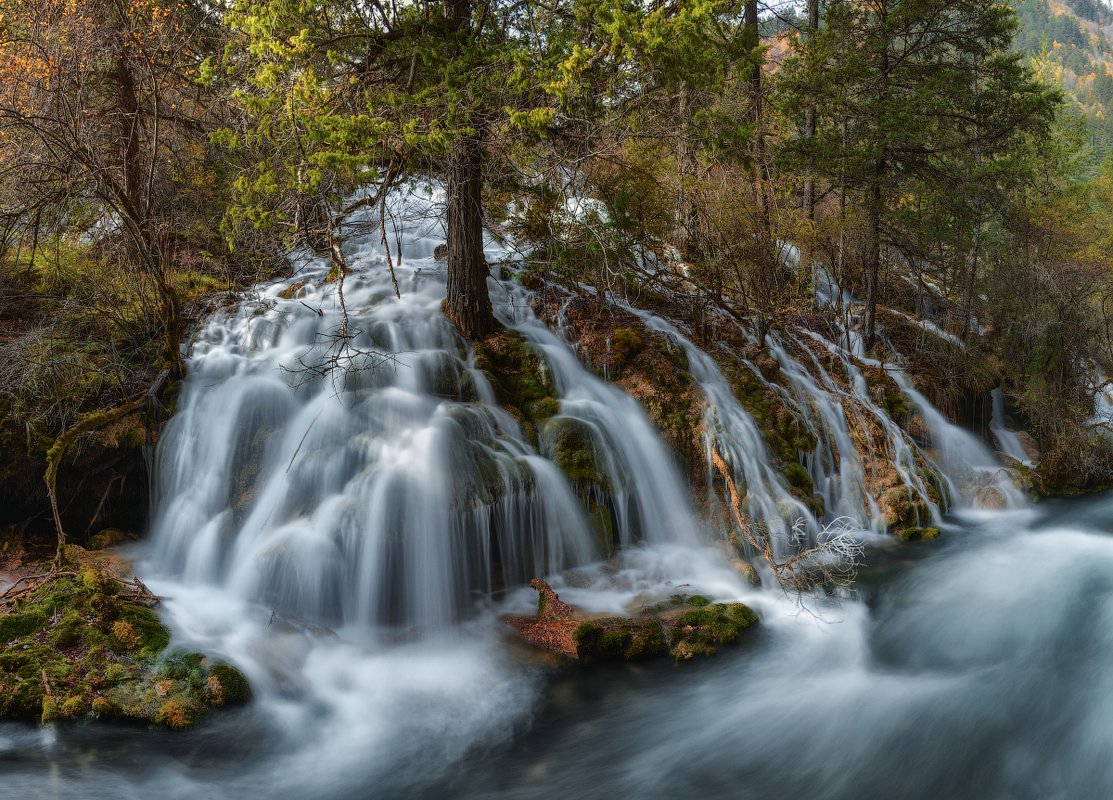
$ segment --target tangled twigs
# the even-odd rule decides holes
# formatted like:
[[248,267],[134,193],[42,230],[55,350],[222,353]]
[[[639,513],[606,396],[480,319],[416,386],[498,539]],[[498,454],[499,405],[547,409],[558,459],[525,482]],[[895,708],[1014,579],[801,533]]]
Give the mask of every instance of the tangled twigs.
[[[0,612],[6,612],[15,606],[19,601],[45,584],[66,577],[78,577],[78,572],[71,570],[62,570],[52,569],[51,571],[21,577],[0,593]],[[161,602],[161,598],[152,592],[139,578],[125,579],[106,573],[114,581],[123,587],[119,595],[126,600],[151,606],[156,606]]]
[[161,602],[161,598],[153,593],[137,576],[131,580],[118,579],[123,584],[131,588],[134,592],[125,596],[129,599],[150,604],[151,605],[157,605]]
[[[50,571],[34,575],[22,576],[0,593],[0,609],[14,606],[18,600],[41,586],[40,581],[46,582],[63,577],[74,577],[78,574],[73,571],[64,571],[54,569]],[[29,584],[19,588],[24,583]]]

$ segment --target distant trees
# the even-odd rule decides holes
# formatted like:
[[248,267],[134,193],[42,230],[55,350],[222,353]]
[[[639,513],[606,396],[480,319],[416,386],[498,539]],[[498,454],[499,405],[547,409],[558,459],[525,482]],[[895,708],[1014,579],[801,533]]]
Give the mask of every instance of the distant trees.
[[[868,348],[874,343],[881,272],[887,256],[911,265],[940,252],[952,266],[952,277],[962,297],[955,327],[966,336],[988,210],[1000,206],[1009,186],[1024,181],[1029,162],[1011,157],[1022,148],[1023,136],[1046,129],[1057,105],[1056,92],[1037,83],[1010,48],[1015,22],[1005,4],[943,0],[866,0],[862,2],[831,2],[821,31],[800,45],[786,72],[783,103],[797,108],[817,107],[820,124],[813,135],[807,120],[790,148],[840,196],[855,195],[865,218],[861,282],[866,309],[863,335]],[[925,212],[934,222],[924,226]]]

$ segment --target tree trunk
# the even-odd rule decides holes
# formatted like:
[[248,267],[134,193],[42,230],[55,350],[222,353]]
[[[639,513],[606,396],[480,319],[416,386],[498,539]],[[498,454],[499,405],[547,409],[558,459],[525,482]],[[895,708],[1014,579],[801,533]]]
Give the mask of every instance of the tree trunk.
[[[754,127],[753,176],[755,191],[759,205],[763,232],[768,234],[770,227],[770,212],[766,189],[766,171],[764,133],[762,129],[763,118],[762,99],[762,64],[756,60],[748,80],[749,106],[750,121]],[[747,33],[747,42],[752,49],[760,47],[760,32],[757,0],[746,0],[743,20]]]
[[[804,206],[808,219],[814,219],[815,214],[816,198],[815,184],[813,172],[810,168],[806,173],[804,185]],[[818,31],[820,14],[819,0],[807,0],[807,35],[809,39],[815,36]],[[813,140],[817,133],[817,110],[813,104],[805,110],[804,130],[803,134],[806,139]]]
[[[870,182],[868,209],[868,250],[866,262],[866,311],[863,340],[864,348],[868,352],[873,348],[876,336],[876,313],[879,277],[881,262],[881,227],[884,199],[884,182],[887,165],[887,153],[883,150],[876,156]],[[890,39],[888,13],[888,0],[882,0],[878,5],[878,25],[882,48],[879,67],[877,114],[883,115],[888,101],[888,81],[890,69],[889,53]],[[882,129],[883,123],[880,118],[876,121],[878,130]]]
[[[482,169],[483,157],[482,126],[474,112],[470,117],[470,126],[476,131],[459,137],[451,153],[447,178],[447,296],[444,306],[445,313],[466,337],[474,340],[482,338],[496,329],[487,284],[488,271],[483,251]],[[471,24],[472,0],[445,0],[445,14],[451,35],[458,35]]]
[[679,182],[677,202],[677,220],[681,233],[682,255],[689,263],[699,261],[703,254],[703,239],[699,221],[699,208],[696,196],[699,178],[698,171],[697,149],[694,143],[695,136],[690,87],[683,85],[678,95],[677,158],[679,169]]
[[481,339],[496,328],[487,285],[488,269],[483,254],[482,183],[482,143],[478,136],[467,135],[458,140],[451,155],[447,183],[447,235],[448,241],[447,268],[448,290],[444,311],[465,336],[471,339]]
[[128,202],[133,208],[136,216],[141,215],[142,202],[141,191],[140,140],[140,129],[139,106],[135,82],[127,56],[127,51],[122,41],[116,55],[113,75],[117,90],[117,106],[121,168],[125,193]]
[[864,348],[867,352],[873,348],[876,332],[876,316],[878,285],[880,267],[881,217],[883,199],[882,182],[885,167],[883,159],[879,159],[875,167],[871,183],[868,207],[868,237],[866,265],[866,280],[865,317],[863,337]]

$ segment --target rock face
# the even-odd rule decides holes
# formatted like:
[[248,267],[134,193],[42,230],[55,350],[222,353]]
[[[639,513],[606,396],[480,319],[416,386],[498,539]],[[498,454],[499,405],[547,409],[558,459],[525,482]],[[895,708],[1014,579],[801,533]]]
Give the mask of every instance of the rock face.
[[721,646],[738,642],[744,630],[757,623],[759,617],[742,603],[714,604],[700,595],[676,595],[666,602],[645,608],[635,617],[600,616],[594,617],[583,616],[562,600],[546,582],[534,578],[530,585],[539,592],[538,614],[532,617],[513,617],[506,620],[526,642],[574,661],[589,662],[637,661],[671,655],[677,662],[715,654]]
[[139,582],[122,581],[102,562],[93,560],[73,546],[67,548],[70,563],[50,573],[17,582],[0,601],[0,717],[39,719],[45,722],[60,718],[94,717],[140,720],[172,728],[186,728],[210,708],[246,702],[252,694],[245,677],[231,665],[211,662],[203,654],[169,650],[170,634],[151,606],[158,603]]

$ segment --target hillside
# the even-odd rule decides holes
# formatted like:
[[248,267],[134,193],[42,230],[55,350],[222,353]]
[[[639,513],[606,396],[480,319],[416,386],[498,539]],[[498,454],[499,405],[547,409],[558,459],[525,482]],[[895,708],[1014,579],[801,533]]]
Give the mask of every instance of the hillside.
[[1020,22],[1016,43],[1019,50],[1032,58],[1038,73],[1062,86],[1071,104],[1084,121],[1087,137],[1097,159],[1105,159],[1113,150],[1113,9],[1103,0],[1014,0],[1013,4]]

